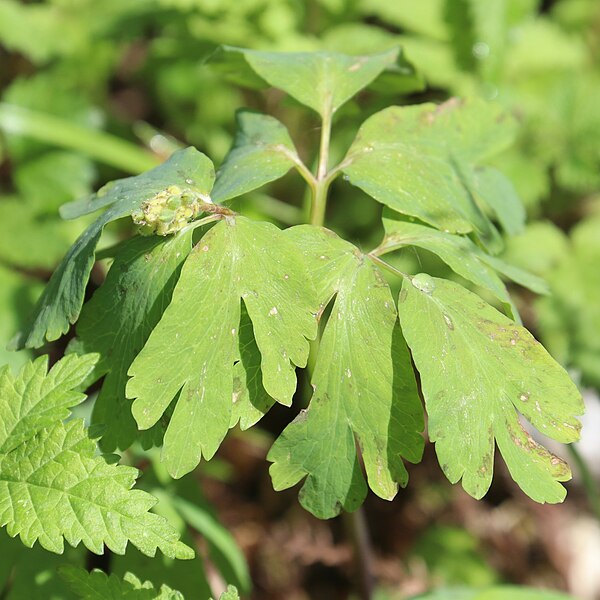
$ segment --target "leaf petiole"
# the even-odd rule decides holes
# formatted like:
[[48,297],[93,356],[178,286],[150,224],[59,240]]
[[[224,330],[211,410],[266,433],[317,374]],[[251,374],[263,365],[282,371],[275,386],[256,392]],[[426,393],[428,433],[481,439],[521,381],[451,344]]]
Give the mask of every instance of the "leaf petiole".
[[401,271],[388,263],[372,252],[365,256],[367,256],[376,264],[382,268],[392,273],[397,276],[410,281],[412,278],[407,274]]
[[[190,231],[207,224],[221,219],[225,216],[225,213],[220,212],[218,213],[214,213],[201,219],[192,222],[180,230],[178,234],[183,234]],[[230,215],[234,215],[233,211],[229,211]]]

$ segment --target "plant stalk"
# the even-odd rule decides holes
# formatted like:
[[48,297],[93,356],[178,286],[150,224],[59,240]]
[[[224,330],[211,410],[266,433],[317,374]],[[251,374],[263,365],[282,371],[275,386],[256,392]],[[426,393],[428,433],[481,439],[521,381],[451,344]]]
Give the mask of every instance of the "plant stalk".
[[367,524],[363,508],[360,507],[352,513],[344,512],[343,517],[347,533],[352,543],[356,571],[355,575],[358,597],[362,600],[372,600],[374,589],[373,564],[373,556]]
[[[342,514],[347,534],[352,544],[357,576],[356,580],[358,595],[361,600],[372,600],[374,587],[373,567],[372,553],[367,524],[362,506],[354,512]],[[319,155],[316,177],[311,180],[305,177],[310,187],[312,199],[310,215],[310,224],[320,226],[324,225],[328,193],[330,185],[340,171],[338,166],[328,173],[329,154],[332,120],[332,109],[324,110],[322,122]],[[320,340],[318,338],[311,342],[311,355],[316,356]]]
[[318,165],[316,179],[311,187],[312,197],[310,220],[311,225],[322,226],[324,223],[328,191],[331,180],[328,176],[329,151],[332,121],[332,110],[325,110],[323,117],[322,122]]

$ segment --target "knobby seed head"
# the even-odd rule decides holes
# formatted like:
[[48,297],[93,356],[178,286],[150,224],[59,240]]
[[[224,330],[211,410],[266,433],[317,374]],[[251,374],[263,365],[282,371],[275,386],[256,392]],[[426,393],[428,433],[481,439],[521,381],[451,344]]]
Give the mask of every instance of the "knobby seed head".
[[142,202],[140,208],[132,213],[132,219],[138,227],[138,231],[143,235],[159,235],[164,236],[173,234],[182,229],[186,224],[195,219],[206,210],[206,204],[212,204],[210,197],[188,189],[183,189],[176,185],[171,185],[151,198]]

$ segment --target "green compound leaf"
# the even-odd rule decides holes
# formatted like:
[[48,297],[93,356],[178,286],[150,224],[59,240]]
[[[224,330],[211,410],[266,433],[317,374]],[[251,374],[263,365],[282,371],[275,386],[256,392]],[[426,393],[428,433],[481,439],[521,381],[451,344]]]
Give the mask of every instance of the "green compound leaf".
[[[353,56],[332,52],[313,52],[281,53],[258,51],[228,46],[222,46],[221,55],[216,58],[239,83],[258,88],[262,79],[272,86],[282,90],[304,105],[313,109],[323,117],[334,112],[348,100],[378,77],[387,68],[394,67],[401,53],[398,47],[377,54],[358,56]],[[399,69],[398,76],[404,76],[404,71]],[[414,77],[412,72],[405,76]]]
[[483,242],[495,249],[499,244],[497,232],[480,205],[485,201],[481,190],[474,183],[474,167],[509,146],[514,136],[514,123],[497,106],[487,104],[482,101],[460,101],[453,99],[439,106],[430,103],[417,106],[387,108],[369,118],[361,127],[342,164],[344,173],[352,183],[380,202],[401,213],[415,217],[437,228],[454,233],[466,233],[475,231]]
[[220,203],[254,190],[285,175],[295,164],[301,164],[294,145],[285,126],[273,117],[250,111],[243,110],[236,113],[237,129],[233,146],[218,171],[212,194],[213,201]]
[[83,303],[85,289],[94,260],[95,250],[105,225],[110,222],[128,215],[141,206],[143,202],[163,191],[170,185],[178,185],[183,188],[188,188],[199,194],[208,195],[214,180],[214,171],[212,163],[207,157],[193,148],[188,148],[174,153],[165,163],[141,175],[120,180],[107,185],[89,200],[64,206],[63,217],[72,218],[93,212],[101,208],[110,207],[83,232],[70,249],[52,276],[37,304],[30,322],[11,342],[11,349],[42,346],[46,340],[53,341],[68,331],[70,325],[77,320]]
[[183,594],[163,584],[158,591],[150,581],[142,582],[130,572],[125,573],[122,579],[113,574],[109,575],[100,570],[95,569],[90,572],[80,568],[69,566],[62,566],[59,570],[60,575],[67,583],[72,592],[84,600],[184,600]]
[[317,330],[316,301],[308,272],[297,249],[280,230],[271,224],[253,222],[243,217],[227,218],[212,228],[195,247],[184,265],[170,305],[128,372],[132,377],[127,387],[127,396],[134,399],[133,414],[140,428],[145,429],[157,422],[177,394],[178,400],[164,439],[163,458],[172,476],[179,477],[193,469],[203,456],[208,459],[213,456],[229,428],[232,417],[234,369],[240,324],[242,299],[252,323],[255,340],[261,355],[262,384],[267,393],[281,403],[289,405],[296,386],[295,366],[305,366],[309,349],[308,339],[314,339]]
[[81,419],[62,423],[67,408],[81,401],[85,396],[71,391],[82,382],[93,367],[96,357],[71,355],[61,360],[46,375],[45,360],[41,359],[26,367],[15,377],[5,368],[0,374],[0,407],[3,425],[0,441],[0,526],[5,526],[12,537],[18,535],[26,546],[31,547],[37,541],[47,550],[61,554],[64,550],[64,540],[75,547],[81,542],[92,552],[103,553],[105,545],[117,554],[123,554],[129,541],[147,556],[154,556],[158,547],[168,557],[185,559],[193,557],[193,550],[178,540],[178,534],[161,516],[148,512],[156,502],[155,498],[140,490],[132,490],[137,472],[133,467],[115,465],[112,459],[97,455],[95,442],[90,439]]
[[421,274],[403,284],[399,304],[400,322],[415,363],[421,375],[422,390],[426,402],[430,440],[435,442],[438,459],[448,479],[454,484],[462,477],[462,486],[473,497],[482,498],[492,481],[494,448],[496,442],[513,478],[527,495],[539,502],[557,503],[565,498],[565,490],[558,482],[570,479],[570,470],[563,461],[535,442],[519,421],[519,412],[545,435],[564,443],[573,442],[579,438],[580,423],[574,416],[584,413],[581,395],[566,373],[525,328],[519,326],[458,284]]
[[143,347],[170,301],[172,292],[177,280],[180,268],[190,251],[192,231],[165,239],[154,237],[135,237],[125,242],[111,267],[104,283],[84,306],[76,329],[83,352],[98,352],[103,358],[98,368],[100,372],[108,372],[94,406],[93,422],[104,424],[101,445],[104,451],[126,450],[138,436],[137,426],[131,412],[131,403],[125,396],[128,369],[135,357]]
[[233,586],[229,585],[226,590],[225,592],[224,592],[220,595],[219,600],[239,600],[239,595],[237,589]]
[[308,410],[302,411],[275,442],[267,458],[273,463],[270,470],[275,490],[286,489],[307,477],[300,493],[300,503],[319,518],[332,518],[343,509],[353,511],[362,503],[367,491],[359,460],[357,443],[361,449],[369,485],[376,494],[385,499],[393,499],[399,485],[405,486],[409,477],[401,458],[418,463],[422,454],[423,440],[419,433],[423,428],[423,414],[407,349],[397,324],[395,305],[388,286],[372,263],[353,246],[325,230],[302,225],[286,232],[304,251],[314,279],[319,285],[319,298],[323,309],[335,294],[335,301],[321,339],[312,381],[314,393]]
[[491,257],[468,238],[444,232],[416,223],[407,222],[394,215],[392,211],[385,211],[383,220],[385,236],[380,246],[381,253],[387,252],[408,246],[417,246],[435,254],[459,275],[489,291],[501,302],[512,317],[518,320],[518,314],[506,289],[496,271],[539,293],[547,293],[547,286],[543,280],[518,268],[507,264],[495,257]]

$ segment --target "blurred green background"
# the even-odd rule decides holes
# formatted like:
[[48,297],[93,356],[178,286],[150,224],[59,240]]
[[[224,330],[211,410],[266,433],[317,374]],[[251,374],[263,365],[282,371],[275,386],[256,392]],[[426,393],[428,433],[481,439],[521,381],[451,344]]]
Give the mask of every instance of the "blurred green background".
[[[0,1],[0,364],[21,365],[31,354],[5,352],[4,345],[17,330],[52,271],[86,223],[60,221],[58,206],[86,195],[107,181],[151,168],[180,146],[194,145],[219,164],[233,141],[235,109],[245,106],[273,114],[287,125],[303,158],[311,164],[320,124],[276,90],[256,91],[240,87],[207,60],[220,43],[270,50],[334,50],[355,55],[400,45],[417,72],[423,90],[404,95],[388,88],[364,93],[340,110],[334,123],[332,159],[342,157],[363,118],[387,105],[444,100],[452,96],[481,96],[510,110],[520,122],[519,141],[496,162],[510,178],[530,217],[526,230],[506,241],[504,258],[549,280],[552,296],[538,298],[518,287],[512,289],[525,323],[584,388],[594,413],[600,381],[600,4],[596,0],[87,0]],[[587,496],[574,484],[567,505],[546,510],[522,500],[506,480],[493,488],[490,501],[476,505],[445,483],[427,454],[395,512],[372,498],[367,509],[376,551],[378,576],[394,593],[420,593],[433,584],[488,584],[511,581],[568,589],[583,598],[600,598],[600,580],[580,577],[560,551],[562,542],[537,528],[571,526],[599,511],[595,481],[587,481]],[[270,437],[268,426],[262,433],[238,435],[200,475],[206,493],[251,560],[256,598],[344,598],[351,577],[347,556],[336,554],[341,536],[335,525],[312,523],[288,495],[278,500],[271,491],[263,459]],[[381,236],[380,207],[361,192],[336,181],[328,208],[327,225],[362,246],[373,247]],[[305,191],[300,179],[292,175],[236,203],[241,212],[286,226],[304,221],[307,212]],[[332,551],[311,561],[301,554],[273,552],[282,530],[300,537],[300,546],[311,546],[299,528],[317,537]],[[432,254],[409,249],[397,259],[405,269],[452,276]],[[101,243],[107,246],[132,233],[125,224],[109,227]],[[600,450],[585,440],[580,452],[590,467],[600,463]],[[56,358],[65,350],[63,341],[44,349]],[[101,268],[92,274],[92,290],[105,276]],[[584,435],[593,438],[597,422],[584,426]],[[527,568],[514,564],[514,543]],[[393,541],[386,525],[406,539]],[[485,517],[492,523],[487,531],[480,524]]]

